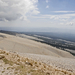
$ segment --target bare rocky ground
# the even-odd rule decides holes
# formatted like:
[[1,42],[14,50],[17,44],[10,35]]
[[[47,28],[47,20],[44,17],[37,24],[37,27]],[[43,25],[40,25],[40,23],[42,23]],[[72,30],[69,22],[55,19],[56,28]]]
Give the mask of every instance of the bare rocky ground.
[[34,54],[20,53],[18,54],[22,54],[20,55],[30,58],[34,60],[40,61],[49,65],[54,66],[52,67],[57,67],[58,69],[62,69],[60,68],[67,70],[75,72],[75,59],[73,58],[74,59],[70,58],[57,57],[45,55]]
[[[58,57],[71,58],[75,58],[73,55],[68,52],[61,50],[51,46],[44,43],[36,42],[36,41],[25,38],[22,38],[18,36],[8,35],[9,34],[0,33],[1,37],[0,38],[0,49],[11,51],[15,52],[26,53],[37,54],[46,55]],[[3,38],[3,36],[4,36],[4,37]]]
[[68,52],[64,51],[61,50],[53,47],[49,45],[40,43],[41,42],[32,41],[34,40],[26,39],[29,37],[27,36],[24,37],[28,37],[26,38],[22,38],[18,36],[14,36],[6,34],[0,33],[0,50],[1,48],[0,53],[0,75],[75,75],[75,56],[74,56]]
[[74,72],[69,70],[70,71],[67,70],[54,68],[54,67],[44,63],[43,62],[34,60],[20,55],[16,54],[18,53],[7,52],[9,51],[0,50],[0,75],[75,75],[75,73]]

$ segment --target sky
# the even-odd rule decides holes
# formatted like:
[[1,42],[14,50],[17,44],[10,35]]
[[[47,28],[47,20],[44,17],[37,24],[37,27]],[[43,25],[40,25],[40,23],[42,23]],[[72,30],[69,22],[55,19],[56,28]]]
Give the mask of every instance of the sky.
[[39,30],[36,28],[56,28],[61,30],[61,28],[64,32],[64,29],[69,31],[73,31],[74,33],[75,27],[75,0],[0,0],[0,29],[5,28],[3,29],[12,30],[20,30],[24,31],[25,29],[29,28],[29,31],[31,27],[32,28]]

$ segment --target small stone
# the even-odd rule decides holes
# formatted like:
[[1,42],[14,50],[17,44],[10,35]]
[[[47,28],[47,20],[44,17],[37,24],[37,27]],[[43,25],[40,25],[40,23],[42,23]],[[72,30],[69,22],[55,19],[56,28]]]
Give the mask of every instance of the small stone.
[[2,54],[0,54],[0,59],[2,59],[6,57]]
[[29,62],[26,61],[25,63],[29,65],[33,66],[33,64]]

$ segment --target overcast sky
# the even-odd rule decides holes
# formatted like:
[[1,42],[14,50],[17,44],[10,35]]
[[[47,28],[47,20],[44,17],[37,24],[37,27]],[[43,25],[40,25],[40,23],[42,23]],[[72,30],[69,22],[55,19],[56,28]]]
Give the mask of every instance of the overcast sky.
[[39,27],[37,28],[42,27],[40,28],[45,27],[59,28],[68,29],[66,28],[73,30],[75,29],[75,0],[0,0],[0,27],[6,27],[17,28],[15,27],[20,28],[35,28]]

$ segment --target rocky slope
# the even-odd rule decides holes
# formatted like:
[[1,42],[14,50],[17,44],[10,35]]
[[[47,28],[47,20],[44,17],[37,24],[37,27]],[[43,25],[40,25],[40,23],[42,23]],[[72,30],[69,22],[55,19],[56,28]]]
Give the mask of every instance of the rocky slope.
[[68,71],[69,70],[59,69],[57,68],[49,65],[42,62],[30,59],[26,57],[21,56],[16,53],[14,53],[6,51],[0,50],[0,75],[75,75],[75,73],[74,72],[70,70]]

